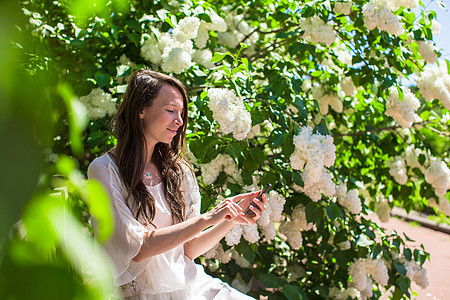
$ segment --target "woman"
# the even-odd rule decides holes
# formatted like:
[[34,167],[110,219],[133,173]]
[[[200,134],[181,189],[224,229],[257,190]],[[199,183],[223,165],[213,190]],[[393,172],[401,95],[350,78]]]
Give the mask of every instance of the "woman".
[[[133,74],[129,80],[127,90],[112,124],[117,140],[117,145],[109,152],[94,160],[88,168],[88,177],[98,179],[109,193],[112,201],[115,220],[115,230],[111,238],[104,244],[104,248],[111,258],[115,268],[114,281],[115,285],[121,288],[120,294],[127,299],[252,299],[220,281],[206,274],[202,267],[192,262],[195,258],[209,250],[223,238],[228,231],[238,224],[254,224],[265,209],[266,196],[260,201],[256,198],[260,192],[239,195],[225,200],[210,211],[200,215],[200,195],[195,176],[180,155],[183,149],[187,123],[187,96],[183,86],[178,80],[163,74],[146,70],[140,70]],[[254,213],[253,217],[246,216],[243,212],[249,207]]]

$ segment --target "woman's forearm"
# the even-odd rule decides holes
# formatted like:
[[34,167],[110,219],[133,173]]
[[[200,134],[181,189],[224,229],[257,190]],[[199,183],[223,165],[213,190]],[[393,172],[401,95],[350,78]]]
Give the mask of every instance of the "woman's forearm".
[[163,253],[180,245],[192,239],[206,228],[212,225],[210,219],[204,215],[199,216],[174,225],[163,228],[157,229],[147,233],[144,238],[144,241],[139,252],[133,259],[134,261],[138,262],[149,257]]
[[185,243],[184,246],[185,255],[192,259],[192,260],[208,251],[218,243],[236,224],[231,221],[225,220],[218,224],[204,231],[194,238]]

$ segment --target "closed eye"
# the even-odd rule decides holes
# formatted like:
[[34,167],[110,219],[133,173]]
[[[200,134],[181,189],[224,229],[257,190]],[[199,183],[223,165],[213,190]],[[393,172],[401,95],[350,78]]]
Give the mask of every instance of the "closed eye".
[[171,113],[175,112],[172,110],[167,110],[167,112]]

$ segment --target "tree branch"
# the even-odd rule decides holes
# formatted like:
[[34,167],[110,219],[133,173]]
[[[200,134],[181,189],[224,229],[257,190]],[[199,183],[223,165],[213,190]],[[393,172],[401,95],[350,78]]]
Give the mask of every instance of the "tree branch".
[[[348,133],[342,134],[333,134],[332,137],[352,136],[355,135],[364,135],[371,132],[388,131],[392,131],[403,127],[399,125],[395,125],[397,126],[389,126],[380,128],[376,128],[362,131]],[[434,122],[429,120],[429,121],[420,122],[416,123],[413,123],[412,126],[419,126]]]

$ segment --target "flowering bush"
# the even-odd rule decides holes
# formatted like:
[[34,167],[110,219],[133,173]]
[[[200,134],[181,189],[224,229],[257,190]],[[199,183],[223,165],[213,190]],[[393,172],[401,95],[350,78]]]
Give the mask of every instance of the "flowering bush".
[[[27,18],[20,28],[46,50],[33,56],[28,44],[21,45],[24,57],[41,57],[22,62],[27,70],[46,70],[56,78],[57,86],[49,84],[50,98],[65,101],[64,109],[56,105],[55,111],[70,118],[53,118],[54,133],[46,151],[58,154],[57,168],[48,168],[40,183],[49,189],[65,185],[72,186],[68,198],[73,212],[87,229],[91,228],[88,212],[103,220],[104,228],[108,229],[107,216],[94,207],[80,177],[91,160],[116,144],[107,123],[124,90],[127,78],[134,70],[145,67],[173,74],[185,83],[190,97],[187,158],[193,165],[202,193],[202,211],[210,210],[218,200],[238,193],[256,190],[269,183],[273,185],[264,214],[254,226],[238,226],[198,261],[212,273],[252,296],[266,295],[270,298],[306,299],[326,298],[335,299],[378,298],[388,290],[394,299],[409,297],[411,280],[424,288],[427,284],[426,271],[422,266],[428,255],[423,248],[409,249],[396,233],[388,233],[370,218],[375,211],[381,221],[387,221],[394,203],[411,210],[430,206],[448,215],[450,211],[448,191],[450,187],[448,128],[450,97],[449,62],[441,59],[432,43],[432,32],[440,29],[435,17],[415,0],[329,1],[250,1],[245,6],[236,1],[208,2],[175,1],[151,3],[147,1],[110,1],[101,9],[94,5],[95,16],[70,2],[22,2],[21,13]],[[62,153],[71,154],[78,162],[78,167],[69,163]],[[51,180],[55,173],[64,181]]]

